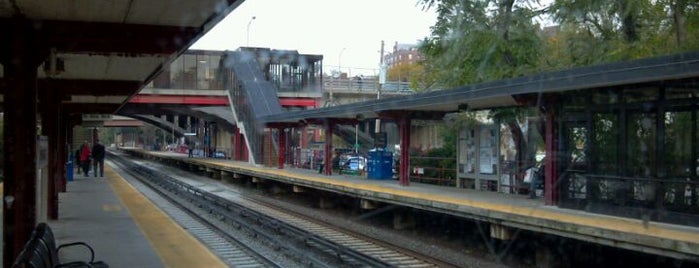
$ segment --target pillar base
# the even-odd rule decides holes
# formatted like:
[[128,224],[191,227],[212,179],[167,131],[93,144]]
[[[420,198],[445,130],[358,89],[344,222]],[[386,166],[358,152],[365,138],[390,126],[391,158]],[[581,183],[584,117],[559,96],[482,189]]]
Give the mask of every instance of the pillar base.
[[293,185],[293,192],[296,193],[302,193],[306,192],[306,189],[304,187],[296,185]]
[[319,200],[319,208],[324,209],[331,209],[335,207],[335,202],[327,198],[325,198],[321,197]]
[[551,268],[566,267],[561,260],[562,258],[548,247],[537,247],[535,250],[535,267],[540,268]]
[[233,181],[233,177],[231,173],[229,172],[224,171],[220,171],[220,175],[219,176],[221,181],[227,183],[232,183]]
[[376,207],[376,203],[370,200],[365,199],[361,199],[360,202],[360,206],[361,208],[366,210],[375,209]]
[[501,240],[510,240],[512,237],[512,232],[510,228],[497,224],[491,224],[490,227],[490,236],[493,238]]
[[402,230],[410,228],[414,228],[416,225],[416,221],[413,214],[410,214],[397,212],[397,213],[392,214],[394,215],[393,220],[393,228],[396,230]]

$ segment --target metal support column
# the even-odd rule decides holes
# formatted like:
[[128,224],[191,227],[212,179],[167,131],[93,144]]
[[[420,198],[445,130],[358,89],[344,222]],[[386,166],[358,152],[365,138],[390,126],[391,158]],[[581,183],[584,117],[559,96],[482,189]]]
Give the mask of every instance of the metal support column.
[[279,126],[278,131],[278,167],[279,169],[283,169],[284,167],[286,151],[286,142],[285,131],[284,133],[285,128]]
[[402,115],[399,120],[399,124],[400,146],[401,150],[400,151],[399,178],[399,184],[405,186],[409,186],[410,182],[409,177],[410,155],[410,128],[411,120],[408,115]]
[[60,100],[55,90],[44,89],[39,95],[40,102],[41,104],[39,108],[41,116],[42,128],[42,135],[48,136],[48,164],[47,201],[47,218],[54,220],[58,219],[58,200],[57,183],[59,182],[63,169],[60,168],[65,164],[60,161],[61,157],[58,151],[59,147],[59,125],[58,127],[60,113],[59,108],[60,104]]
[[323,172],[324,175],[332,175],[332,162],[331,158],[333,149],[332,141],[333,131],[333,127],[334,123],[327,119],[324,124],[325,129],[326,133],[325,138]]
[[557,178],[558,180],[557,168],[558,162],[557,158],[558,144],[557,134],[555,121],[555,114],[553,108],[547,110],[546,114],[545,137],[546,156],[545,169],[545,186],[544,184],[545,192],[545,205],[556,205],[558,201]]
[[233,160],[240,161],[242,160],[242,150],[241,141],[240,130],[236,125],[234,132],[233,143],[234,143],[233,147],[234,152],[233,153]]
[[9,37],[3,40],[5,47],[0,53],[0,60],[4,68],[4,75],[6,86],[4,93],[4,146],[3,241],[3,267],[11,267],[13,261],[19,254],[25,242],[27,242],[36,223],[36,179],[37,173],[36,169],[37,157],[36,147],[37,143],[37,69],[47,51],[42,51],[39,47],[39,42],[31,23],[22,19],[16,19],[3,35]]
[[[58,132],[57,143],[58,148],[59,170],[59,178],[57,182],[57,192],[65,192],[66,190],[67,179],[66,176],[67,168],[64,164],[69,161],[73,161],[75,159],[68,159],[69,156],[73,148],[69,144],[69,139],[70,135],[68,135],[69,130],[68,115],[63,112],[59,112]],[[73,166],[76,164],[75,162]]]

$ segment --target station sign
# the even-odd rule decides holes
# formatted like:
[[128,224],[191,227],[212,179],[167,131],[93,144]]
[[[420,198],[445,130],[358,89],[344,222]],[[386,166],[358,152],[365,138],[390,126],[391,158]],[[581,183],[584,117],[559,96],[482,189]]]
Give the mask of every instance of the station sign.
[[111,114],[83,114],[82,117],[82,121],[99,121],[112,120],[112,118],[113,118]]
[[101,127],[104,125],[104,121],[108,121],[112,120],[112,115],[110,114],[83,114],[82,117],[82,121],[81,126],[86,127]]

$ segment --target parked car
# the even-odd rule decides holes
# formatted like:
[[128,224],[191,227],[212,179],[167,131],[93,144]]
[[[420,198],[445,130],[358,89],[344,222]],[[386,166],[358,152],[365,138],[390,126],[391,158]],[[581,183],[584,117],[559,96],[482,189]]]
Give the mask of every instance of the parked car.
[[354,173],[358,174],[364,172],[366,169],[366,158],[362,156],[353,155],[351,156],[343,157],[340,161],[340,173]]

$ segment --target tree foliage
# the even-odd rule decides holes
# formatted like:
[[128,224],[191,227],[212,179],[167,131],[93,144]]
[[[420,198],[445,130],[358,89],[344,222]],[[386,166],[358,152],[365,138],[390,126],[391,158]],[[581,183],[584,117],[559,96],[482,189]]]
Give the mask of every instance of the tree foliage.
[[699,33],[697,25],[697,11],[698,5],[696,1],[674,0],[657,1],[647,0],[624,0],[604,1],[600,0],[586,1],[558,0],[551,6],[550,14],[560,26],[561,33],[555,38],[564,41],[551,48],[568,51],[563,54],[558,54],[548,59],[548,63],[563,62],[569,63],[565,65],[550,64],[553,68],[588,65],[603,62],[619,61],[680,52],[699,48],[699,44],[695,40]]
[[388,80],[392,81],[409,82],[411,78],[415,77],[419,77],[420,73],[422,73],[423,69],[421,65],[415,63],[411,64],[404,63],[393,67],[388,70]]
[[[425,38],[420,48],[425,56],[424,67],[430,78],[445,89],[484,81],[515,77],[549,70],[646,57],[699,49],[699,0],[556,0],[549,6],[543,6],[540,0],[418,0],[424,9],[435,9],[438,17],[429,37]],[[552,20],[557,26],[544,29],[534,19],[543,17]]]
[[438,73],[435,78],[446,88],[484,81],[524,75],[533,72],[538,64],[542,41],[537,34],[537,27],[533,24],[532,18],[538,12],[525,3],[519,4],[513,0],[498,1],[492,0],[474,0],[468,1],[446,0],[441,1],[429,0],[423,0],[424,8],[436,8],[438,15],[437,22],[432,28],[432,34],[422,42],[421,50],[426,57],[425,68],[428,72],[434,72]]
[[[543,1],[535,0],[417,0],[426,9],[436,9],[437,21],[431,29],[431,35],[423,40],[420,50],[425,57],[423,63],[426,77],[437,88],[451,88],[485,81],[511,78],[546,71],[647,57],[699,49],[699,0],[556,0],[548,6],[542,6]],[[517,158],[520,165],[532,157],[523,154],[534,151],[528,147],[520,126],[524,118],[538,112],[524,109],[502,109],[491,113],[491,117],[508,126],[517,144]],[[544,28],[537,22],[537,18],[546,18],[558,25]]]

